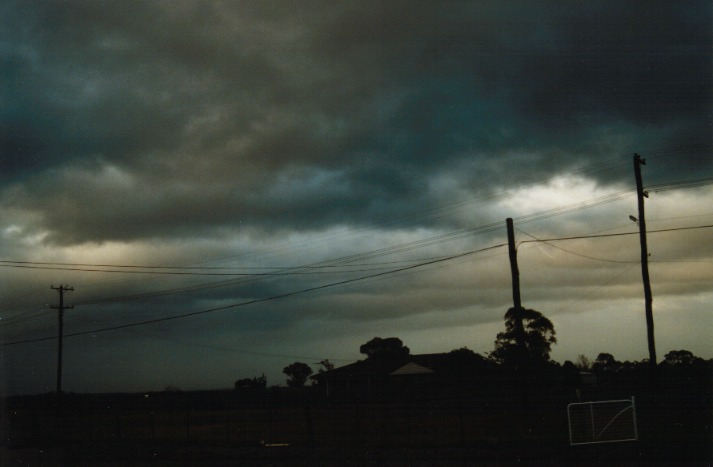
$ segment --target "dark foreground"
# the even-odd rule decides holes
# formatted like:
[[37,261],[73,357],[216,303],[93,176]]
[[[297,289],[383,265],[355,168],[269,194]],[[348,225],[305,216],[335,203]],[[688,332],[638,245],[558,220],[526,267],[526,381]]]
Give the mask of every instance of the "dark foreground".
[[[436,465],[713,465],[713,414],[711,373],[707,367],[697,371],[663,373],[656,394],[651,394],[649,381],[632,375],[601,376],[596,386],[575,390],[558,380],[531,380],[525,390],[507,391],[513,384],[492,385],[489,391],[481,379],[477,385],[451,384],[444,390],[425,392],[421,387],[405,392],[375,393],[362,397],[326,397],[315,388],[267,390],[258,394],[242,394],[235,391],[163,392],[142,394],[48,395],[13,397],[0,401],[0,466],[119,466],[326,465]],[[638,436],[635,441],[571,446],[567,406],[574,402],[625,399],[635,396]]]
[[283,400],[278,404],[224,404],[232,397],[228,392],[215,394],[145,395],[124,396],[111,398],[79,396],[63,407],[71,412],[58,417],[56,405],[44,405],[49,399],[25,399],[4,416],[10,423],[5,428],[0,449],[0,465],[7,466],[236,465],[630,465],[711,465],[713,450],[711,443],[710,404],[699,399],[672,400],[650,402],[637,400],[640,437],[637,441],[577,446],[570,446],[566,406],[530,408],[527,417],[520,416],[519,409],[483,401],[430,402],[422,405],[398,403],[329,403],[305,399]]
[[460,447],[452,446],[388,446],[370,447],[351,445],[336,446],[238,446],[157,442],[116,442],[88,444],[77,443],[40,448],[34,447],[1,448],[0,453],[0,466],[112,466],[135,465],[184,466],[279,465],[302,466],[325,465],[331,466],[352,465],[438,466],[459,465],[640,465],[675,465],[700,466],[711,465],[709,460],[688,455],[672,458],[659,450],[646,453],[639,442],[624,443],[580,448],[559,446],[555,448],[526,443],[492,445],[484,444]]

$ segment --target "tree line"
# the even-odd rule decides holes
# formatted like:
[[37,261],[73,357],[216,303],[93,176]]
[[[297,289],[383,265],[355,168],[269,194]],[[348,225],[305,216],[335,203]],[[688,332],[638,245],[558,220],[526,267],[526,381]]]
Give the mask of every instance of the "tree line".
[[[581,371],[606,372],[616,372],[640,369],[648,365],[648,359],[636,362],[616,360],[612,354],[602,352],[593,361],[584,355],[579,355],[575,362],[567,361],[562,365],[551,359],[552,346],[557,343],[556,333],[552,321],[538,311],[530,309],[512,307],[506,312],[504,318],[505,330],[497,334],[494,344],[494,350],[483,356],[472,351],[466,347],[452,350],[447,354],[455,358],[460,358],[464,363],[477,361],[496,365],[506,369],[535,371],[549,367],[575,368]],[[360,352],[369,360],[395,360],[408,358],[411,350],[397,337],[380,338],[376,337],[360,346]],[[312,367],[306,363],[297,361],[283,368],[283,372],[287,377],[287,387],[303,387],[314,373]],[[706,361],[687,350],[671,350],[659,364],[664,367],[686,367],[704,364]],[[236,389],[246,390],[266,387],[266,379],[263,377],[243,379],[236,382]],[[328,360],[321,360],[318,373],[328,372],[335,368],[333,363]]]

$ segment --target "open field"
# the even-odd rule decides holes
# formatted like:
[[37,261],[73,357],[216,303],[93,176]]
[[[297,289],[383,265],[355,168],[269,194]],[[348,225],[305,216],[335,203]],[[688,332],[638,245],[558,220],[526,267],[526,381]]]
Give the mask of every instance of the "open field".
[[575,464],[586,461],[627,462],[655,460],[660,463],[685,461],[687,465],[704,465],[711,457],[711,394],[670,393],[655,397],[637,396],[640,441],[590,446],[569,446],[566,406],[570,401],[558,395],[532,395],[525,406],[511,398],[410,398],[386,401],[327,400],[310,393],[273,392],[260,397],[241,399],[232,390],[195,393],[167,393],[104,395],[29,396],[5,400],[2,416],[2,465],[140,465],[145,462],[155,465],[312,465],[373,464],[396,465],[449,465],[453,463],[505,465],[519,461],[537,463],[549,462]]

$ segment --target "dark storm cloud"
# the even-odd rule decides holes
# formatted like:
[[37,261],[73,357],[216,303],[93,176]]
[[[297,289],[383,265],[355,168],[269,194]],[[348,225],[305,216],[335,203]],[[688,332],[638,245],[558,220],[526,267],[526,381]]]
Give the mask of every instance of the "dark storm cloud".
[[577,113],[581,109],[638,122],[661,123],[674,117],[693,118],[710,118],[711,90],[710,84],[711,60],[709,49],[711,36],[710,3],[678,5],[670,2],[641,2],[630,4],[635,8],[622,8],[609,2],[591,3],[565,13],[560,21],[563,46],[561,53],[567,57],[553,60],[545,54],[543,63],[529,64],[528,71],[540,70],[539,75],[548,86],[539,86],[532,101],[535,111]]
[[[473,89],[482,85],[486,95],[503,90],[509,91],[518,110],[529,109],[534,116],[563,117],[585,113],[618,114],[635,121],[662,120],[674,115],[701,116],[710,110],[710,73],[711,5],[705,2],[678,5],[670,2],[591,2],[567,5],[526,3],[450,5],[434,4],[416,10],[394,1],[381,8],[355,8],[330,30],[331,34],[318,44],[322,50],[333,51],[335,59],[356,61],[355,70],[362,66],[401,72],[400,79],[413,82],[429,78],[440,86],[464,81]],[[373,52],[364,57],[364,49]]]
[[[430,180],[470,165],[475,170],[453,174],[484,193],[506,183],[540,179],[599,158],[645,148],[706,142],[711,132],[711,5],[706,2],[588,2],[584,4],[366,2],[353,3],[83,2],[64,3],[10,2],[5,7],[2,55],[4,85],[0,174],[5,183],[3,202],[35,213],[37,229],[52,231],[47,240],[64,243],[178,235],[207,235],[214,227],[319,228],[333,223],[366,225],[432,207],[434,196],[424,196]],[[710,169],[698,152],[678,164]]]
[[[415,353],[447,351],[464,345],[488,352],[511,300],[511,279],[505,247],[407,270],[399,268],[504,243],[504,217],[516,217],[518,241],[595,232],[624,232],[635,228],[627,216],[635,213],[634,195],[593,208],[524,223],[517,218],[632,188],[631,153],[640,151],[649,161],[643,172],[648,184],[711,175],[711,2],[644,2],[276,1],[56,1],[0,1],[0,251],[4,260],[92,264],[226,267],[235,272],[301,272],[269,277],[126,274],[5,267],[0,292],[9,300],[0,317],[2,342],[53,336],[57,318],[43,307],[58,298],[48,285],[71,284],[66,333],[106,330],[67,339],[67,390],[149,390],[173,384],[186,388],[229,386],[237,378],[268,373],[271,385],[285,381],[280,369],[301,356],[359,358],[358,347],[376,335],[398,335]],[[637,311],[641,299],[637,236],[559,244],[520,243],[522,301],[552,317],[561,338],[562,358],[611,350],[620,359],[641,359],[643,351],[631,336],[644,329],[638,318],[621,323],[623,314]],[[710,357],[710,340],[689,331],[704,321],[710,281],[707,229],[650,236],[657,314],[657,340]],[[0,358],[10,392],[44,392],[53,388],[55,342],[2,347]],[[653,193],[646,203],[650,229],[709,223],[707,189]],[[480,236],[448,236],[476,226],[502,223],[501,228]],[[109,331],[111,327],[227,307],[223,310]],[[674,319],[667,310],[691,308]]]

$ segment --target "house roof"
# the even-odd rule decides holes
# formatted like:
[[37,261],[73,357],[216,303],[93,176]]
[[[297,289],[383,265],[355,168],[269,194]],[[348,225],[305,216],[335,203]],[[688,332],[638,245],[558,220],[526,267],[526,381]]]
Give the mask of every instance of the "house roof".
[[317,380],[328,377],[332,379],[344,378],[348,379],[382,377],[393,375],[436,373],[458,373],[466,370],[465,365],[452,355],[444,353],[426,354],[411,355],[394,359],[369,359],[363,360],[311,376]]
[[454,351],[446,353],[408,355],[391,359],[381,359],[369,358],[314,375],[310,378],[318,381],[322,379],[339,380],[348,380],[378,378],[383,378],[395,375],[435,373],[452,376],[459,375],[459,376],[481,372],[493,364],[478,354],[463,352]]
[[418,364],[414,362],[410,362],[390,373],[391,376],[400,375],[408,375],[425,374],[434,373],[434,370],[431,369]]
[[393,371],[408,363],[408,359],[385,360],[379,360],[367,359],[362,360],[312,376],[312,379],[318,380],[323,378],[338,379],[342,378],[346,379],[365,378],[389,375]]

